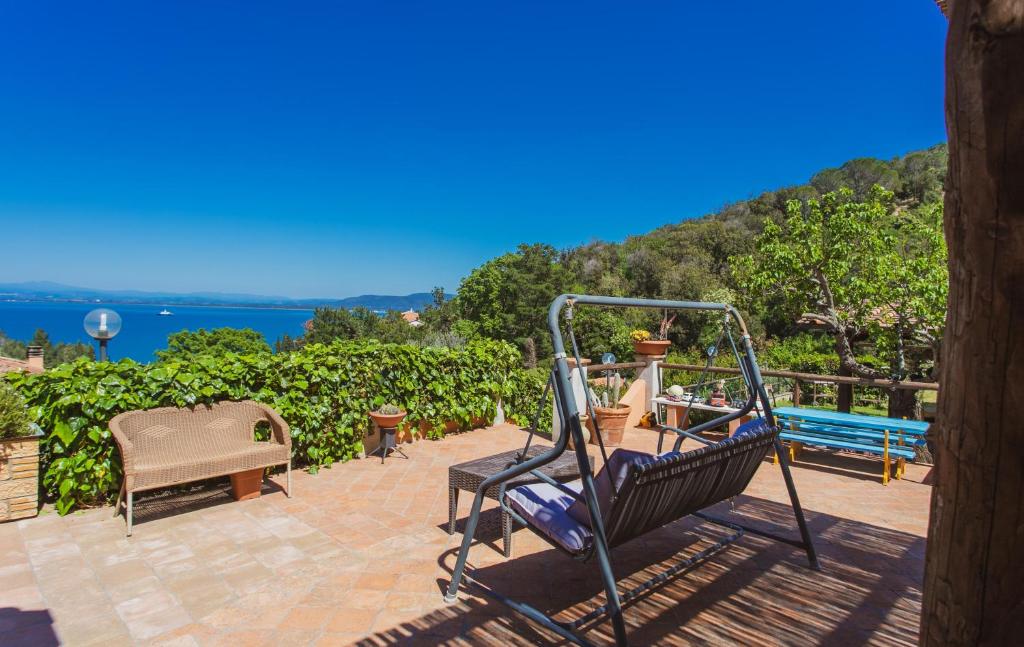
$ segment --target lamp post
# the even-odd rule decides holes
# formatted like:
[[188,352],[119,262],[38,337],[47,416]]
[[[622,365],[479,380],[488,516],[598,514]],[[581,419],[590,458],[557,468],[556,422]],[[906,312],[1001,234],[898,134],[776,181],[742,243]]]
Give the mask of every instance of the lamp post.
[[83,326],[88,335],[99,342],[99,361],[107,361],[107,343],[119,333],[122,324],[121,317],[114,311],[103,307],[89,312],[84,319]]

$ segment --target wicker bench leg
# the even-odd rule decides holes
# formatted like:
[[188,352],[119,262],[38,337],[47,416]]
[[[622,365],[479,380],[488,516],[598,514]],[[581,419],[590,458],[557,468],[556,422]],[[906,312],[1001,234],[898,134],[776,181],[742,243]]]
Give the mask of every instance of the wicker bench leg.
[[448,534],[452,536],[455,532],[455,528],[459,493],[458,488],[453,487],[449,487],[449,517]]
[[511,519],[511,515],[502,510],[501,515],[502,521],[503,543],[503,553],[506,558],[510,557],[511,553],[511,525],[512,527]]
[[126,482],[123,478],[119,493],[115,503],[113,516],[116,518],[119,514],[122,500],[124,499],[126,486]]
[[127,495],[126,521],[127,523],[127,536],[132,536],[133,514],[133,492],[128,492]]

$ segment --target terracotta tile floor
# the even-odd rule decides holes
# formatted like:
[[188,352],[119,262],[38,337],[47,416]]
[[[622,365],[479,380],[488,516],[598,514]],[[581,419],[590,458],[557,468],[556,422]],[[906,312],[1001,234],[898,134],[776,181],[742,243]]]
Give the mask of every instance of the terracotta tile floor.
[[[169,645],[356,644],[546,644],[552,637],[484,598],[465,593],[455,606],[442,603],[439,586],[446,582],[462,534],[447,535],[447,466],[520,446],[526,434],[508,425],[407,445],[410,459],[358,460],[313,474],[295,473],[293,499],[268,483],[260,500],[235,503],[224,489],[203,488],[170,497],[140,497],[134,537],[124,537],[124,522],[108,507],[60,517],[51,513],[32,520],[0,525],[0,643],[7,645],[111,645],[133,643]],[[823,572],[810,572],[800,550],[749,535],[691,574],[678,577],[626,609],[631,644],[916,644],[930,487],[920,484],[927,468],[910,465],[907,478],[884,487],[879,483],[880,463],[869,458],[834,456],[807,450],[793,473],[822,558]],[[479,579],[546,610],[567,616],[592,607],[602,598],[595,569],[563,557],[524,529],[514,534],[514,560],[502,558],[496,511],[490,506],[470,559]],[[619,576],[639,582],[679,554],[701,548],[697,524],[682,520],[619,549],[613,557]],[[745,494],[717,511],[784,532],[793,528],[780,472],[766,461]],[[657,436],[647,430],[630,430],[625,445],[653,451]],[[609,643],[608,625],[600,625],[587,635],[597,643]],[[462,495],[460,518],[467,516],[471,497]]]

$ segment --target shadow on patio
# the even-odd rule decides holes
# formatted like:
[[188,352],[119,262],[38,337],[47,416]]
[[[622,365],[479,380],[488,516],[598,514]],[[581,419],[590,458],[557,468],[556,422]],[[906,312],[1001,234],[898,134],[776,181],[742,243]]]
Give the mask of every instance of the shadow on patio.
[[[688,644],[692,642],[858,645],[873,641],[889,644],[916,644],[925,541],[922,537],[810,511],[807,516],[821,556],[822,572],[809,571],[801,550],[749,535],[691,573],[674,578],[627,607],[625,613],[631,644]],[[595,566],[573,562],[551,549],[475,569],[478,580],[563,620],[579,616],[604,601]],[[460,594],[460,602],[367,637],[359,645],[434,644],[450,639],[478,644],[555,644],[558,639],[470,588]],[[676,557],[703,548],[699,533],[715,533],[710,527],[685,519],[618,549],[614,555],[616,572],[630,574],[624,584],[634,585],[670,565]],[[742,495],[732,511],[727,504],[716,507],[716,514],[780,533],[793,534],[792,516],[787,505]],[[608,624],[591,627],[587,638],[600,644],[612,642]],[[454,565],[456,549],[451,549],[441,558],[447,571]],[[490,547],[477,544],[470,556],[470,564]]]
[[9,645],[31,645],[35,647],[54,647],[60,644],[53,627],[54,622],[50,613],[45,610],[24,610],[19,608],[7,606],[0,606],[0,644]]

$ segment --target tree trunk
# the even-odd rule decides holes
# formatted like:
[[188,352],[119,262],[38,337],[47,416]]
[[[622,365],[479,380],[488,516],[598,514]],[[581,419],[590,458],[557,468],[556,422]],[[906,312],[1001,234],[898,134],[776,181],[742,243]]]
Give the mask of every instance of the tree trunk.
[[525,368],[532,369],[537,367],[537,354],[535,340],[531,337],[527,337],[523,343],[523,363]]
[[[849,413],[851,409],[853,397],[853,384],[839,384],[837,387],[837,411],[845,413]],[[852,376],[852,372],[845,366],[841,365],[837,373],[841,376]]]
[[942,360],[938,416],[932,428],[936,447],[935,474],[925,571],[921,642],[926,645],[1018,644],[1024,634],[1024,415],[1024,3],[1019,0],[957,0],[952,3],[946,58],[946,113],[950,155],[945,202],[945,235],[949,246],[950,292]]
[[889,392],[887,416],[894,418],[904,418],[914,420],[920,419],[920,406],[916,391],[909,389],[890,389]]

